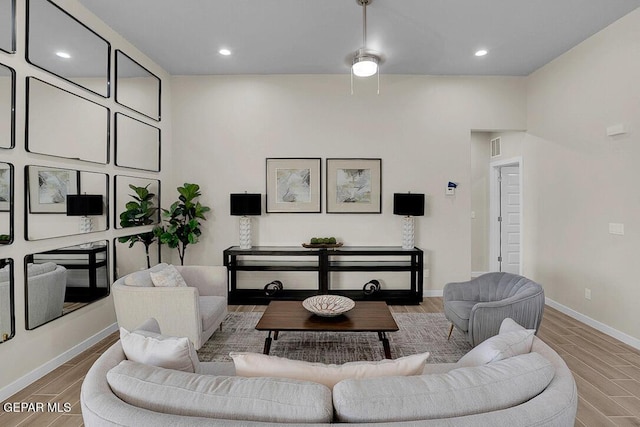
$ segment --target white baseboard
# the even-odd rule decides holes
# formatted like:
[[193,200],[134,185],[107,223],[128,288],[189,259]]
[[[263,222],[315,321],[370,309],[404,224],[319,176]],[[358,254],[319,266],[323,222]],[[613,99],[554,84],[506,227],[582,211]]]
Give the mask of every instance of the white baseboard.
[[442,297],[443,295],[443,290],[423,290],[423,297]]
[[102,340],[112,333],[118,331],[117,322],[113,324],[92,336],[27,374],[8,385],[0,390],[0,401],[4,401],[14,394],[28,386],[50,372],[59,367],[81,353]]
[[546,298],[545,301],[547,305],[581,322],[630,346],[640,350],[640,340],[627,334],[617,330],[605,324],[576,311],[553,300]]

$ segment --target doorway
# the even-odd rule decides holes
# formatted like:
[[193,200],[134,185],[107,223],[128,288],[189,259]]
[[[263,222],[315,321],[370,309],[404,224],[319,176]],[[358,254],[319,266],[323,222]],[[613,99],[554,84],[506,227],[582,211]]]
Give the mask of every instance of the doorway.
[[501,271],[516,274],[522,274],[522,202],[523,198],[522,173],[522,158],[513,159],[491,162],[490,167],[490,271]]

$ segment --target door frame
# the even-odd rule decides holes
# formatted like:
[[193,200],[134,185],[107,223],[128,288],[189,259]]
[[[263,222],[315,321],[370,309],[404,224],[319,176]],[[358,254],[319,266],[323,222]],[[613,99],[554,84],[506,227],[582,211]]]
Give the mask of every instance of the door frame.
[[489,233],[489,265],[490,271],[499,271],[498,256],[500,249],[500,231],[497,220],[501,201],[500,200],[499,184],[498,179],[499,173],[499,169],[505,166],[519,166],[520,202],[520,212],[519,216],[520,226],[520,239],[519,274],[522,275],[524,267],[523,260],[524,237],[523,216],[524,209],[523,160],[522,156],[514,157],[513,158],[491,161],[489,165],[490,188],[489,213],[490,222]]

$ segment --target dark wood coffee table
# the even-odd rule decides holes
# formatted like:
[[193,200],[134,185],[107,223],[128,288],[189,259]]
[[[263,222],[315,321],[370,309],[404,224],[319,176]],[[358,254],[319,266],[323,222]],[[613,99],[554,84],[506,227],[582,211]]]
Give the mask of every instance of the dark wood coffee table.
[[382,301],[370,302],[356,301],[355,307],[345,314],[335,317],[322,317],[312,314],[303,307],[301,301],[271,301],[255,328],[261,331],[269,331],[265,341],[263,353],[269,354],[272,338],[274,332],[273,340],[277,340],[279,331],[304,331],[359,332],[377,332],[384,349],[385,358],[390,359],[391,357],[389,342],[385,332],[393,332],[399,329],[386,303]]

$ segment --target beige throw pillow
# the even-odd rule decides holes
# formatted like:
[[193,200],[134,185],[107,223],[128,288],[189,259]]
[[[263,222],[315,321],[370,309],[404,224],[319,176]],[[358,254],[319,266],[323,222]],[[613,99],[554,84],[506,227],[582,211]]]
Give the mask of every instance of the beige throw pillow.
[[535,330],[529,330],[523,329],[523,330],[504,333],[494,336],[484,341],[470,351],[457,362],[456,367],[470,367],[479,366],[518,355],[530,353],[533,342],[533,338]]
[[173,265],[167,265],[167,267],[157,272],[151,272],[150,276],[154,286],[157,287],[188,287],[182,276]]
[[269,377],[295,379],[316,382],[331,388],[337,383],[348,378],[365,378],[387,376],[396,376],[417,375],[421,374],[429,356],[429,352],[399,358],[394,360],[386,359],[375,362],[350,362],[340,365],[333,364],[313,363],[254,353],[242,352],[231,352],[230,355],[233,359],[237,375],[247,377]]
[[199,373],[200,369],[200,365],[197,354],[193,345],[189,339],[185,337],[171,337],[147,331],[138,331],[130,332],[123,328],[120,328],[120,338],[122,347],[127,359],[136,362],[153,366],[193,373]]

